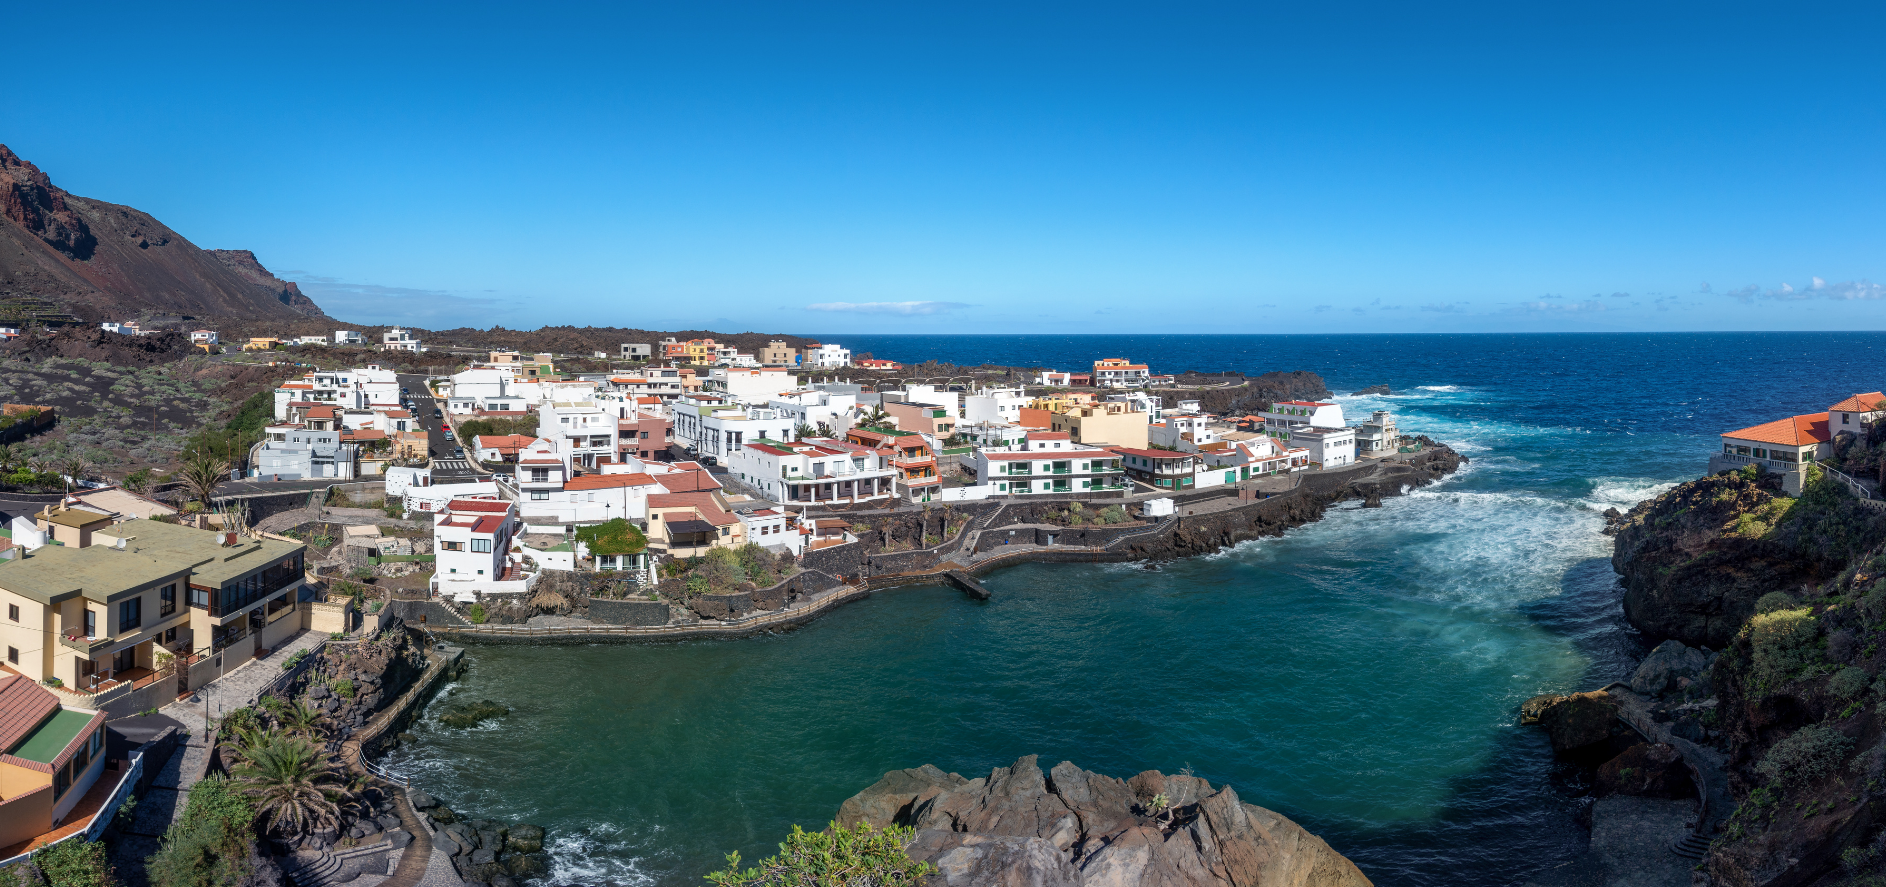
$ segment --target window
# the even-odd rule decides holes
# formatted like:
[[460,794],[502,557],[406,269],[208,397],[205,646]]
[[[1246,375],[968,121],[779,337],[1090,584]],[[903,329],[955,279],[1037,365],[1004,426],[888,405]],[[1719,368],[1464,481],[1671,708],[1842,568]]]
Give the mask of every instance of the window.
[[492,551],[492,539],[485,539],[475,538],[470,541],[470,548],[471,552],[488,553]]
[[549,491],[545,490],[532,490],[531,493],[531,501],[547,501],[550,495]]
[[198,607],[207,607],[209,603],[209,590],[207,589],[194,586],[189,586],[189,602],[191,606]]
[[85,636],[88,638],[93,638],[97,637],[96,626],[96,612],[88,608],[84,610],[83,620]]
[[176,584],[164,586],[160,591],[160,617],[174,614],[176,607]]
[[10,620],[17,622],[20,620],[20,611],[18,605],[8,604],[8,615]]
[[441,550],[450,551],[464,551],[464,543],[456,541],[442,541],[438,544]]
[[7,649],[7,660],[10,664],[19,665],[19,652],[17,648],[9,646]]
[[173,627],[168,629],[164,632],[163,641],[166,644],[175,642],[177,633],[177,627]]
[[120,603],[119,626],[119,631],[125,631],[139,627],[141,623],[141,598],[135,597]]

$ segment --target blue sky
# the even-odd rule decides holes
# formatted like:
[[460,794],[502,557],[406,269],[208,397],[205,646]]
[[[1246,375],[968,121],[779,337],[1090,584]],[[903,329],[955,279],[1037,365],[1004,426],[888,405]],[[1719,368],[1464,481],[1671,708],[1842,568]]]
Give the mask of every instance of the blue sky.
[[1557,10],[1457,4],[733,4],[171,5],[33,4],[8,12],[9,43],[35,48],[29,87],[10,91],[0,139],[74,193],[140,207],[204,247],[247,248],[345,320],[527,328],[554,323],[787,332],[1254,332],[1803,329],[1886,329],[1886,89],[1875,46],[1886,11],[1874,5],[1568,4]]

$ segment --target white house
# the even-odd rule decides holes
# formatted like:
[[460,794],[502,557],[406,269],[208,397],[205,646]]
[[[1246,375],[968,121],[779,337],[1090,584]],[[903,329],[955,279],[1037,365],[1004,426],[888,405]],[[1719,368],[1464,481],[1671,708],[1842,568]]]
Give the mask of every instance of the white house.
[[778,412],[782,418],[789,420],[795,430],[801,426],[816,428],[823,426],[829,430],[828,436],[841,436],[850,429],[857,404],[857,395],[816,389],[795,389],[780,394],[768,403],[768,407]]
[[782,393],[797,388],[797,378],[784,368],[742,368],[714,367],[709,373],[702,386],[705,392],[719,395],[738,403],[763,406]]
[[1356,429],[1347,427],[1333,428],[1301,426],[1291,429],[1288,441],[1292,447],[1300,447],[1308,451],[1310,462],[1328,468],[1354,464],[1356,460]]
[[977,393],[963,396],[961,418],[968,422],[1015,424],[1020,422],[1020,411],[1028,404],[1028,398],[1024,396],[1021,389],[1011,388],[987,388]]
[[617,416],[591,401],[577,402],[556,402],[544,405],[539,412],[538,437],[556,444],[558,455],[565,465],[573,469],[577,466],[594,467],[599,458],[605,461],[613,459],[616,452]]
[[1853,395],[1830,407],[1828,411],[1828,431],[1831,436],[1846,432],[1864,436],[1870,426],[1886,414],[1886,409],[1881,409],[1886,403],[1886,394],[1877,391]]
[[484,481],[450,484],[434,484],[423,486],[407,486],[403,496],[403,507],[408,513],[423,514],[433,514],[444,510],[453,498],[495,498],[503,495],[496,481]]
[[764,440],[745,444],[728,457],[729,472],[774,502],[798,504],[824,504],[887,501],[896,496],[896,480],[900,473],[882,454],[867,448],[836,439],[818,438],[795,442]]
[[322,478],[345,480],[355,478],[358,452],[356,445],[342,443],[339,429],[314,430],[293,426],[275,426],[268,429],[268,437],[255,448],[250,475],[254,477],[287,480]]
[[590,474],[567,480],[559,490],[533,489],[521,492],[525,498],[520,504],[520,511],[528,532],[562,535],[568,527],[594,525],[620,518],[638,522],[646,521],[648,496],[667,494],[668,489],[647,473],[622,473],[618,474]]
[[790,441],[796,438],[793,420],[774,408],[748,407],[730,403],[718,396],[701,394],[683,397],[672,405],[675,440],[704,458],[727,459],[749,441],[764,439]]
[[220,344],[218,331],[209,330],[195,330],[190,333],[190,339],[193,345],[215,345]]
[[364,346],[368,344],[365,336],[357,331],[338,330],[333,333],[333,344],[337,346]]
[[801,532],[799,516],[788,510],[768,508],[736,515],[746,527],[746,540],[767,547],[780,547],[797,556],[802,551],[806,534]]
[[1145,386],[1149,379],[1150,373],[1148,365],[1134,364],[1123,358],[1108,358],[1094,362],[1092,369],[1093,384],[1097,387],[1119,388]]
[[1395,420],[1389,411],[1377,410],[1372,413],[1369,420],[1356,427],[1357,437],[1357,450],[1359,455],[1365,454],[1379,456],[1397,451],[1400,444],[1400,436]]
[[1021,446],[1030,430],[1018,424],[990,421],[960,423],[955,429],[956,433],[968,439],[971,445],[980,448],[1003,450]]
[[431,468],[399,467],[391,467],[386,469],[384,474],[385,496],[388,500],[398,498],[402,499],[409,488],[431,486]]
[[1272,437],[1288,441],[1292,429],[1300,427],[1340,428],[1346,425],[1340,404],[1298,401],[1281,401],[1273,404],[1270,409],[1260,414],[1264,421],[1264,433]]
[[1059,372],[1051,370],[1043,370],[1037,375],[1036,384],[1040,385],[1058,387],[1068,387],[1072,385],[1073,374],[1069,372]]
[[[1129,392],[1108,394],[1104,398],[1104,402],[1115,402],[1127,404],[1130,411],[1148,413],[1150,420],[1156,422],[1164,416],[1163,400],[1160,396],[1141,391],[1127,391]],[[1179,409],[1194,412],[1198,411],[1198,401],[1182,401]]]
[[976,451],[976,477],[979,485],[993,485],[997,495],[1014,495],[1062,493],[1126,493],[1128,486],[1119,455],[1108,450],[1088,447],[1073,442],[1069,434],[1060,432],[1030,432],[1019,447],[1006,449],[982,448]]
[[375,365],[348,370],[318,371],[306,374],[300,379],[283,383],[274,392],[274,414],[277,419],[289,418],[291,404],[315,404],[332,406],[338,409],[355,409],[396,408],[400,406],[399,386],[395,372]]
[[418,352],[423,350],[420,340],[409,331],[398,327],[394,327],[383,334],[380,351],[397,351]]
[[514,505],[508,501],[494,498],[453,498],[434,517],[433,532],[436,578],[441,584],[455,582],[502,581],[508,578],[506,569],[515,516]]
[[1200,452],[1205,446],[1220,440],[1217,431],[1210,427],[1210,418],[1203,413],[1167,413],[1162,419],[1149,425],[1148,430],[1149,443],[1163,447],[1188,452]]
[[809,368],[820,368],[825,369],[851,366],[851,351],[836,344],[812,344],[802,354],[802,366]]

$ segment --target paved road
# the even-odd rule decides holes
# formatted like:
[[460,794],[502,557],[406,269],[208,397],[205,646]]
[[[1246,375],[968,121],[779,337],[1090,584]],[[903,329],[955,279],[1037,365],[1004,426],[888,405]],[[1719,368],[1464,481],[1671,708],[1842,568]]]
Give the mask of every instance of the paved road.
[[483,479],[484,475],[471,467],[468,461],[462,457],[454,458],[453,452],[458,443],[455,437],[446,431],[442,420],[435,412],[443,413],[444,403],[433,396],[426,382],[427,377],[419,374],[399,374],[397,378],[400,385],[408,389],[408,396],[415,404],[416,418],[428,433],[428,444],[435,483],[466,482]]

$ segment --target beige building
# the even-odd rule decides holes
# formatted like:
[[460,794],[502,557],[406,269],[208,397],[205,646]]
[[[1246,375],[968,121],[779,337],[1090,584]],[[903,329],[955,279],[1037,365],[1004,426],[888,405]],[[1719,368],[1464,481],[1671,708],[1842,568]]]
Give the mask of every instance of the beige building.
[[1051,431],[1068,433],[1072,442],[1089,445],[1107,445],[1132,448],[1146,448],[1148,444],[1149,413],[1131,411],[1128,404],[1115,402],[1071,406],[1064,412],[1053,413],[1050,418]]
[[764,366],[794,367],[798,365],[799,351],[782,341],[775,340],[770,342],[761,351],[759,362]]
[[953,435],[957,420],[947,408],[928,404],[901,402],[888,402],[881,405],[886,413],[896,419],[898,430],[907,433],[923,433],[932,435],[939,445]]
[[0,675],[0,820],[0,847],[10,852],[23,852],[31,841],[45,837],[61,825],[82,823],[96,813],[111,814],[94,801],[82,810],[79,805],[104,771],[106,757],[105,712],[65,704],[58,694],[39,685],[21,674]]
[[137,682],[158,673],[158,655],[197,655],[213,662],[213,669],[191,669],[191,688],[283,642],[302,628],[296,598],[303,582],[304,545],[288,541],[258,540],[148,520],[134,520],[91,532],[90,546],[47,545],[0,564],[0,640],[8,667],[37,681],[53,677],[74,690],[88,691],[119,682]]

